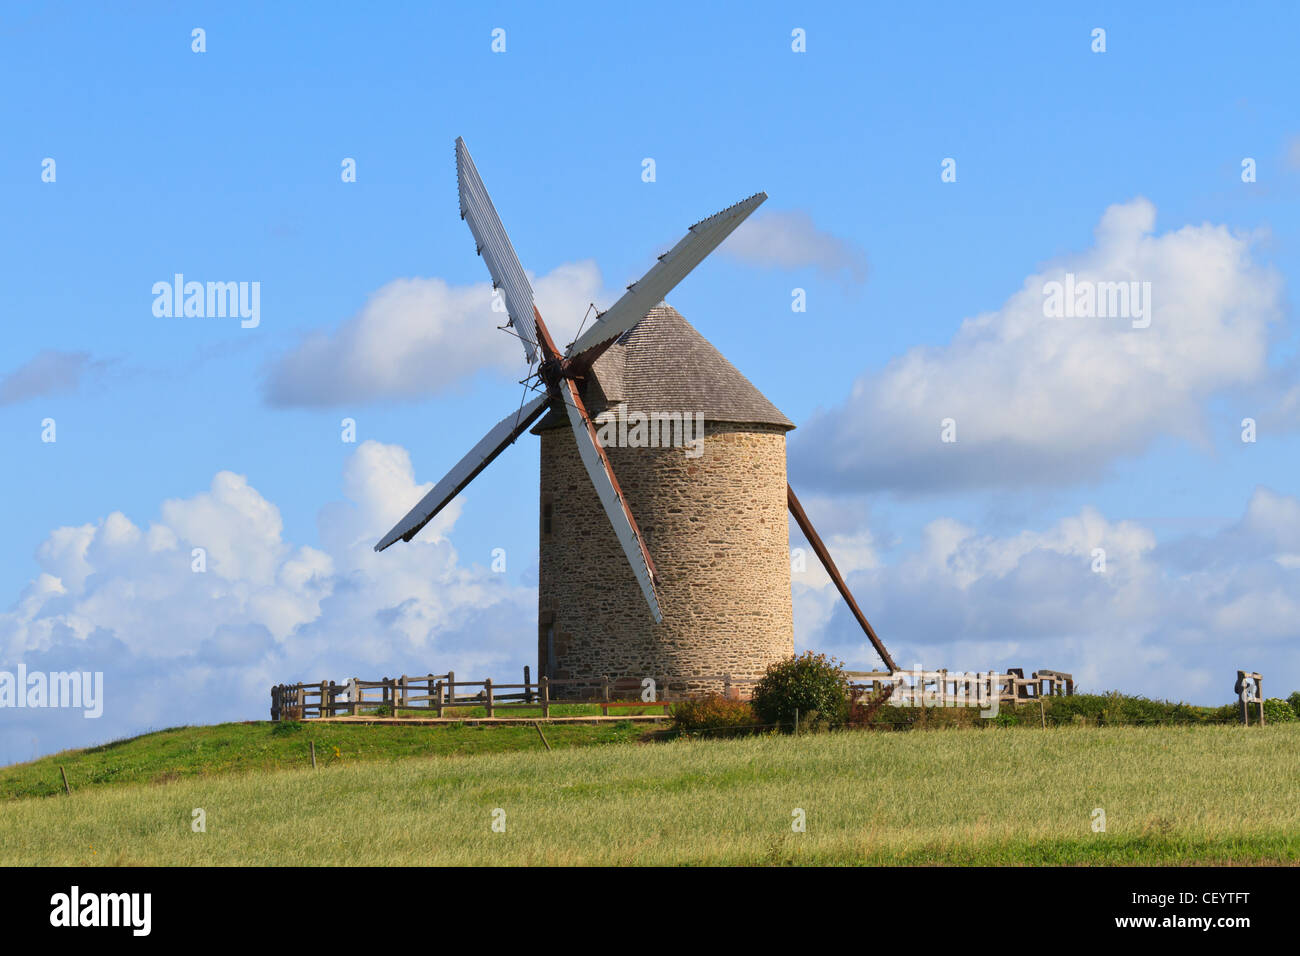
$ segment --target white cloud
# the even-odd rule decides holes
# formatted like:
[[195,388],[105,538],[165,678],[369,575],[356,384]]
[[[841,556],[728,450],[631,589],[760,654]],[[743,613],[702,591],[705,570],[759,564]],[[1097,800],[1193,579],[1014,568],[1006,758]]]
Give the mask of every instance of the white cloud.
[[[1089,508],[1046,529],[1002,537],[984,534],[950,519],[937,519],[896,561],[846,574],[852,592],[900,665],[979,670],[1008,667],[1053,668],[1072,672],[1090,692],[1108,689],[1226,704],[1237,668],[1261,669],[1281,696],[1300,686],[1300,565],[1279,560],[1300,549],[1300,500],[1261,487],[1251,496],[1241,520],[1213,536],[1159,545],[1151,531],[1133,522],[1113,522]],[[796,635],[799,645],[828,650],[860,667],[878,667],[877,657],[831,586],[814,576],[795,576]],[[1095,547],[1106,550],[1106,572],[1093,572]]]
[[[460,510],[450,506],[414,540],[377,555],[371,547],[393,520],[430,487],[416,482],[406,450],[368,440],[346,461],[343,484],[348,500],[326,506],[319,515],[320,548],[284,541],[280,512],[242,476],[220,471],[207,492],[161,503],[159,520],[145,530],[118,511],[93,524],[54,530],[37,552],[41,570],[0,621],[0,667],[23,661],[30,670],[103,670],[107,705],[102,719],[68,723],[47,711],[24,712],[11,720],[6,740],[24,742],[39,731],[43,751],[160,726],[263,716],[271,683],[431,670],[494,673],[528,656],[533,645],[534,592],[512,586],[486,568],[464,566],[447,536]],[[191,571],[193,547],[207,549],[207,573]]]
[[[1093,248],[1044,266],[996,311],[967,319],[947,346],[915,348],[856,381],[845,403],[816,416],[793,436],[792,461],[804,482],[843,487],[911,490],[1076,481],[1098,476],[1114,458],[1139,453],[1161,434],[1204,442],[1203,401],[1219,390],[1253,385],[1266,377],[1269,328],[1282,316],[1282,283],[1276,273],[1253,262],[1250,238],[1209,224],[1153,235],[1155,208],[1139,199],[1107,209],[1097,226]],[[1129,318],[1049,318],[1044,315],[1044,285],[1069,273],[1079,282],[1151,282],[1151,326],[1137,329]],[[957,442],[941,442],[941,421],[955,419]]]
[[[392,280],[372,295],[360,312],[330,331],[311,331],[295,348],[275,361],[268,372],[263,392],[271,404],[283,406],[324,406],[389,399],[413,399],[446,392],[485,370],[518,377],[526,371],[524,351],[517,337],[499,330],[508,316],[492,309],[493,291],[489,281],[457,286],[438,278],[416,278]],[[561,349],[571,339],[590,303],[613,300],[603,289],[599,269],[590,261],[563,264],[541,278],[530,276],[538,306]]]
[[[416,482],[406,450],[370,441],[359,446],[343,467],[346,499],[321,509],[318,547],[285,541],[279,511],[242,476],[219,472],[206,492],[162,504],[158,521],[145,527],[116,511],[95,524],[53,530],[37,554],[41,570],[0,617],[0,666],[22,661],[32,670],[103,670],[106,682],[105,716],[92,722],[39,710],[8,716],[0,740],[12,760],[27,757],[34,733],[42,751],[162,726],[263,716],[271,683],[431,670],[495,675],[532,654],[535,595],[461,559],[450,539],[459,510],[449,507],[413,541],[376,555],[372,544],[402,509],[430,487]],[[1235,524],[1213,535],[1159,544],[1148,528],[1087,509],[1042,528],[999,537],[948,518],[935,519],[907,546],[887,540],[888,561],[862,509],[840,508],[820,524],[860,604],[900,663],[973,669],[1014,666],[1071,670],[1088,690],[1115,688],[1210,702],[1226,701],[1236,667],[1260,668],[1280,694],[1300,686],[1300,545],[1300,499],[1259,487]],[[794,576],[797,640],[865,667],[876,666],[875,656],[811,554],[806,573]],[[209,572],[192,573],[190,548],[209,548]],[[1106,550],[1106,573],[1093,573],[1093,548]]]
[[819,228],[807,212],[798,209],[757,215],[743,223],[723,245],[721,251],[732,258],[750,264],[784,269],[815,268],[824,275],[859,284],[867,279],[868,265],[866,255],[856,244]]

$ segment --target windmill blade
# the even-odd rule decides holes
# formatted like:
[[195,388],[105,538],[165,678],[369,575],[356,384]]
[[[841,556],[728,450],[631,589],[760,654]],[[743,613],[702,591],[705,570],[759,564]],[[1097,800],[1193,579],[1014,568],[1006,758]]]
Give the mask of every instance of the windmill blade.
[[581,458],[596,490],[599,499],[614,529],[619,541],[636,577],[656,623],[663,622],[655,588],[656,576],[653,561],[619,486],[605,452],[599,445],[594,427],[572,379],[565,379],[561,384],[565,406]]
[[533,363],[537,352],[533,292],[499,217],[463,140],[458,137],[456,143],[457,174],[461,217],[465,219],[474,237],[478,252],[487,264],[495,288],[500,289],[512,324],[521,339],[528,361]]
[[545,411],[550,400],[550,394],[544,394],[501,421],[426,494],[373,548],[381,552],[399,539],[410,541],[427,523]]
[[634,326],[760,205],[767,199],[766,193],[760,192],[690,227],[687,234],[638,281],[629,286],[627,292],[569,347],[567,354],[582,366],[588,367],[597,355],[583,355],[587,351],[610,342]]

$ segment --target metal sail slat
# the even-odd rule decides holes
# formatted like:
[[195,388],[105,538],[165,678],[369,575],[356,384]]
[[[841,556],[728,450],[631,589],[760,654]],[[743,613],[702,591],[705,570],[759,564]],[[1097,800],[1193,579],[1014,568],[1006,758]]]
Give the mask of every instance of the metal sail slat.
[[653,308],[767,198],[766,193],[760,192],[690,227],[687,234],[638,281],[629,287],[627,292],[569,347],[568,356],[577,358],[589,349],[610,341],[634,326]]
[[[662,623],[662,614],[641,541],[624,511],[624,503],[607,468],[606,460],[597,449],[589,421],[574,401],[566,395],[564,403],[581,458],[596,491],[597,495],[638,582],[656,623]],[[573,388],[572,382],[566,381],[564,387]]]
[[506,308],[515,330],[520,337],[529,363],[535,362],[537,351],[533,292],[508,236],[462,138],[456,139],[457,174],[461,216],[466,220],[476,242],[477,250],[487,265],[495,287],[501,291]]
[[446,505],[544,412],[550,400],[549,394],[544,394],[502,420],[461,459],[373,548],[381,552],[399,539],[409,541]]

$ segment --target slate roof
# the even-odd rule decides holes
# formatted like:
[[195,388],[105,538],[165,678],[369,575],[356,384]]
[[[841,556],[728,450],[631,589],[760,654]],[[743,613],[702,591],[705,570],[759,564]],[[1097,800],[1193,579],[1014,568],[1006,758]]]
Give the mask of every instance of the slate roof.
[[[767,424],[789,429],[796,427],[774,405],[676,310],[662,302],[616,341],[595,362],[583,396],[592,415],[625,401],[630,411],[702,413],[706,421]],[[535,433],[558,425],[566,419],[553,408],[533,429]]]

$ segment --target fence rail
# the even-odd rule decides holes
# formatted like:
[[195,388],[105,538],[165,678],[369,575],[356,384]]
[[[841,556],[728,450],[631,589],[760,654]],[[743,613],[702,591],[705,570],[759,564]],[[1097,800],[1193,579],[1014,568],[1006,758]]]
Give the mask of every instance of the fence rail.
[[615,710],[634,707],[666,709],[673,703],[717,691],[728,697],[738,697],[758,679],[734,677],[728,674],[652,679],[653,700],[642,699],[647,686],[644,678],[587,678],[530,680],[529,668],[525,667],[522,683],[498,683],[491,680],[459,680],[453,672],[367,680],[355,678],[341,684],[332,681],[276,685],[271,688],[271,719],[311,719],[345,714],[354,716],[383,707],[395,711],[426,711],[442,718],[448,709],[483,706],[488,717],[497,716],[497,712],[541,708],[543,718],[549,716],[553,704],[599,704],[606,716],[612,706]]
[[1011,668],[1006,673],[990,672],[951,672],[945,669],[931,671],[915,670],[892,673],[880,671],[860,672],[845,672],[855,693],[874,695],[902,681],[912,699],[922,699],[940,704],[967,702],[980,694],[983,686],[989,699],[996,698],[1001,704],[1037,700],[1042,697],[1075,694],[1073,674],[1047,669],[1036,671],[1026,679],[1021,668]]
[[[717,692],[728,698],[748,697],[757,679],[734,677],[729,674],[645,678],[641,677],[553,679],[544,676],[534,682],[530,678],[530,669],[525,666],[523,683],[497,683],[491,680],[461,680],[452,672],[370,680],[353,679],[341,684],[331,681],[276,685],[271,688],[271,720],[308,719],[346,715],[357,716],[383,707],[394,714],[398,711],[425,711],[441,718],[449,709],[482,706],[489,718],[501,712],[540,708],[543,717],[548,719],[553,704],[598,704],[607,716],[611,707],[617,710],[634,707],[662,708],[666,715],[671,704]],[[947,671],[850,672],[846,674],[856,695],[877,695],[901,682],[912,697],[941,705],[978,699],[981,688],[972,684],[973,678],[983,682],[988,697],[1004,702],[1036,700],[1044,696],[1075,693],[1072,674],[1043,669],[1026,678],[1018,668],[1004,673],[973,674]],[[644,700],[647,689],[653,699]]]

